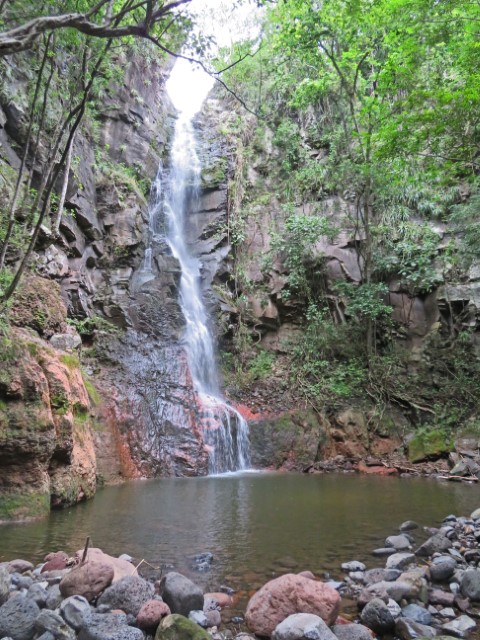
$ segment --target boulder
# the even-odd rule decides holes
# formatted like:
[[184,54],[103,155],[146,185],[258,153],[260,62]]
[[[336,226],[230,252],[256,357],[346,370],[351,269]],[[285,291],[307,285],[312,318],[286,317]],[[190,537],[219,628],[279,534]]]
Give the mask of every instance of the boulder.
[[78,595],[67,597],[60,605],[60,614],[67,623],[78,632],[82,627],[84,622],[84,618],[90,614],[91,608],[86,598]]
[[28,571],[31,571],[35,568],[31,562],[21,559],[14,559],[16,560],[8,561],[7,565],[9,573],[24,573]]
[[61,551],[48,554],[45,558],[45,563],[41,570],[42,573],[52,571],[66,569],[69,558],[67,554]]
[[445,581],[449,579],[453,574],[457,566],[457,563],[455,559],[448,555],[449,556],[444,555],[433,558],[432,563],[430,567],[430,574],[432,581],[439,582]]
[[424,625],[430,625],[432,622],[432,616],[430,612],[425,608],[413,603],[408,605],[402,609],[402,616],[417,623]]
[[43,584],[38,582],[31,585],[28,590],[26,597],[30,599],[35,601],[37,605],[41,608],[45,607],[48,598],[48,594],[47,590],[45,586],[46,583]]
[[274,640],[336,640],[336,637],[323,620],[317,615],[306,613],[297,613],[289,616],[284,620],[278,624],[273,633],[272,638]]
[[75,640],[76,635],[74,629],[70,627],[60,615],[48,609],[44,609],[40,613],[35,621],[35,625],[37,629],[43,632],[48,631],[54,636],[56,640]]
[[365,626],[361,624],[340,624],[332,626],[332,631],[339,640],[372,640],[372,632]]
[[162,619],[156,631],[155,640],[211,640],[209,634],[201,627],[191,620],[179,614],[172,614]]
[[[112,567],[114,574],[112,582],[114,583],[125,577],[138,575],[136,568],[129,562],[123,559],[114,557],[107,554],[98,548],[89,548],[87,554],[86,560],[89,561],[101,562]],[[84,550],[78,550],[75,555],[76,559],[79,560],[83,557]]]
[[372,584],[383,581],[393,581],[397,579],[400,575],[401,571],[397,569],[392,569],[372,568],[374,569],[367,570],[364,575],[364,580],[367,585]]
[[35,621],[40,612],[39,608],[35,602],[20,596],[12,598],[0,607],[0,638],[9,637],[15,640],[31,640],[34,634],[35,628]]
[[329,625],[333,624],[339,612],[341,597],[335,589],[321,582],[316,581],[293,574],[286,574],[268,582],[258,591],[253,595],[248,604],[245,617],[247,625],[251,631],[260,636],[271,636],[278,624],[294,613],[308,613],[318,615]]
[[114,575],[114,571],[111,565],[95,561],[87,561],[64,576],[61,581],[59,587],[61,595],[65,598],[74,595],[80,595],[86,598],[90,602],[107,588],[112,582]]
[[442,630],[455,637],[460,638],[466,638],[474,631],[476,627],[476,623],[473,619],[466,615],[461,615],[456,619],[442,625]]
[[463,575],[460,585],[462,595],[468,598],[473,601],[480,601],[480,570],[476,569],[468,569]]
[[97,605],[107,605],[111,609],[122,609],[125,613],[137,616],[140,610],[145,603],[153,598],[154,594],[154,586],[139,576],[127,576],[107,588],[97,601]]
[[381,635],[390,631],[395,627],[395,621],[390,611],[384,601],[379,598],[374,598],[366,605],[361,614],[361,619],[364,624],[375,632]]
[[105,614],[97,613],[91,613],[84,619],[84,625],[77,637],[80,640],[144,640],[144,635],[141,630],[127,625],[127,616],[124,614],[115,614],[109,613]]
[[431,556],[437,552],[442,553],[449,550],[448,549],[452,546],[452,542],[445,536],[443,532],[438,532],[425,541],[417,550],[416,553],[417,556],[426,557]]
[[426,638],[430,639],[436,637],[436,630],[432,627],[418,623],[406,618],[400,617],[395,624],[395,635],[404,640],[414,640],[418,638]]
[[7,601],[9,595],[10,587],[10,574],[6,565],[0,565],[0,605]]
[[391,547],[398,551],[402,551],[411,548],[411,543],[409,539],[406,535],[401,534],[399,535],[394,535],[387,537],[385,543],[385,547]]
[[168,572],[162,579],[160,583],[160,594],[165,602],[173,613],[187,616],[191,610],[203,610],[204,598],[202,590],[190,580],[181,574],[174,572]]
[[415,555],[412,553],[395,553],[389,556],[386,561],[386,569],[402,569],[406,567],[415,561]]
[[151,599],[144,603],[137,615],[137,625],[142,629],[149,630],[157,628],[162,618],[165,617],[171,613],[170,609],[166,603],[160,600]]

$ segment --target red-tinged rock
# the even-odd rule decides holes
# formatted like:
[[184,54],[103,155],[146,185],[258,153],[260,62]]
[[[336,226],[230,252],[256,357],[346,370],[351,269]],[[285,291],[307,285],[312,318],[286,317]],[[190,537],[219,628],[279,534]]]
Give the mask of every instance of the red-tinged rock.
[[215,601],[221,609],[228,607],[232,605],[234,601],[232,596],[222,592],[214,592],[210,593],[204,594],[204,600],[210,599]]
[[340,616],[337,617],[334,623],[336,625],[342,625],[351,624],[352,622],[352,621],[340,615]]
[[357,472],[370,475],[376,475],[385,476],[394,475],[398,473],[397,469],[383,466],[367,466],[361,462],[357,464]]
[[303,571],[298,573],[298,575],[309,579],[314,580],[316,579],[314,574],[310,571],[306,570],[308,571]]
[[61,570],[66,569],[69,558],[67,554],[61,551],[57,552],[49,553],[45,558],[45,563],[41,570],[41,573],[52,571]]
[[34,567],[32,563],[25,560],[20,559],[16,559],[8,562],[7,568],[9,573],[16,573],[14,572],[23,573],[34,569]]
[[74,595],[80,595],[91,601],[106,589],[112,582],[114,575],[114,570],[110,565],[101,562],[87,561],[82,565],[78,566],[62,578],[59,587],[61,594],[64,598]]
[[332,625],[339,613],[341,598],[337,591],[328,585],[294,574],[287,574],[268,582],[251,598],[248,604],[245,619],[250,630],[257,635],[270,637],[278,624],[291,615],[297,613],[310,613],[320,616],[328,625]]
[[[98,548],[88,548],[86,560],[110,566],[114,573],[112,582],[115,583],[125,577],[132,576],[138,576],[138,572],[133,564],[125,560],[108,555]],[[82,558],[84,551],[80,550],[76,552],[75,557],[79,560]]]
[[160,600],[152,600],[154,599],[148,601],[143,605],[138,614],[136,620],[139,628],[146,630],[152,630],[157,628],[162,618],[165,617],[171,613],[170,609],[166,603]]

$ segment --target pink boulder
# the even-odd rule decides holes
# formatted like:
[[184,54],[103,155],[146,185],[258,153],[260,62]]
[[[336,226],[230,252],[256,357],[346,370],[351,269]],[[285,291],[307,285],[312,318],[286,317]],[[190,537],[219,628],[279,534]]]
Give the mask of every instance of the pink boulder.
[[77,567],[65,575],[60,582],[59,587],[61,594],[64,598],[74,595],[80,595],[91,601],[106,589],[112,582],[114,574],[113,568],[109,565],[104,563],[92,561],[88,561]]
[[67,554],[61,551],[57,552],[49,553],[45,558],[45,563],[40,572],[43,573],[50,571],[62,570],[66,568],[69,558]]
[[166,603],[160,600],[152,600],[147,601],[141,608],[136,619],[139,628],[147,630],[156,629],[160,623],[161,619],[171,613],[170,609]]
[[249,629],[257,635],[270,637],[277,625],[291,615],[297,613],[308,613],[318,615],[330,626],[334,623],[339,611],[341,599],[337,591],[328,585],[299,575],[291,574],[286,574],[268,582],[258,591],[253,595],[248,604],[245,617]]
[[[138,576],[138,573],[134,565],[125,560],[108,555],[98,548],[89,548],[87,554],[86,560],[88,561],[101,562],[99,563],[110,565],[114,572],[113,583],[117,582],[121,579],[128,576]],[[76,552],[75,556],[78,561],[83,557],[83,549]]]
[[211,592],[213,593],[208,593],[203,596],[205,601],[209,599],[214,601],[221,609],[228,607],[232,605],[234,601],[232,596],[222,592]]

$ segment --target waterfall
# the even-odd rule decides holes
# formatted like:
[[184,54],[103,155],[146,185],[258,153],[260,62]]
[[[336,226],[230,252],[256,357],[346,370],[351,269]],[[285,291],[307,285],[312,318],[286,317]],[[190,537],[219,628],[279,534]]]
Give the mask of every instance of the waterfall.
[[[185,108],[176,103],[180,111],[174,130],[169,167],[167,171],[159,171],[150,206],[156,209],[162,205],[166,223],[166,240],[181,269],[179,302],[185,321],[184,344],[193,385],[198,399],[199,411],[199,424],[209,459],[209,474],[215,474],[246,469],[250,464],[247,422],[236,409],[227,404],[223,398],[220,389],[213,337],[209,327],[209,318],[202,298],[201,287],[201,262],[190,251],[184,238],[188,217],[198,202],[200,188],[201,164],[198,155],[193,120],[202,103],[196,95],[197,100],[187,99]],[[182,74],[182,63],[177,62],[172,73]],[[144,270],[150,269],[148,248],[145,255]],[[188,83],[188,79],[183,77],[183,83]]]

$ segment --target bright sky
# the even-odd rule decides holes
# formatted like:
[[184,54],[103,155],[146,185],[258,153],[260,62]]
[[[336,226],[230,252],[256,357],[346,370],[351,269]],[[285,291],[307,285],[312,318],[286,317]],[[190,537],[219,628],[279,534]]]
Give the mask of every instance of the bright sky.
[[[218,46],[223,47],[231,45],[234,41],[245,35],[252,35],[252,29],[254,29],[255,19],[258,10],[251,0],[245,0],[245,4],[239,7],[232,7],[232,2],[228,0],[192,0],[189,9],[196,17],[199,28],[204,35],[214,36]],[[203,71],[200,67],[191,64],[187,61],[178,58],[167,82],[167,91],[175,107],[181,112],[192,116],[198,111],[214,83],[214,79]]]

